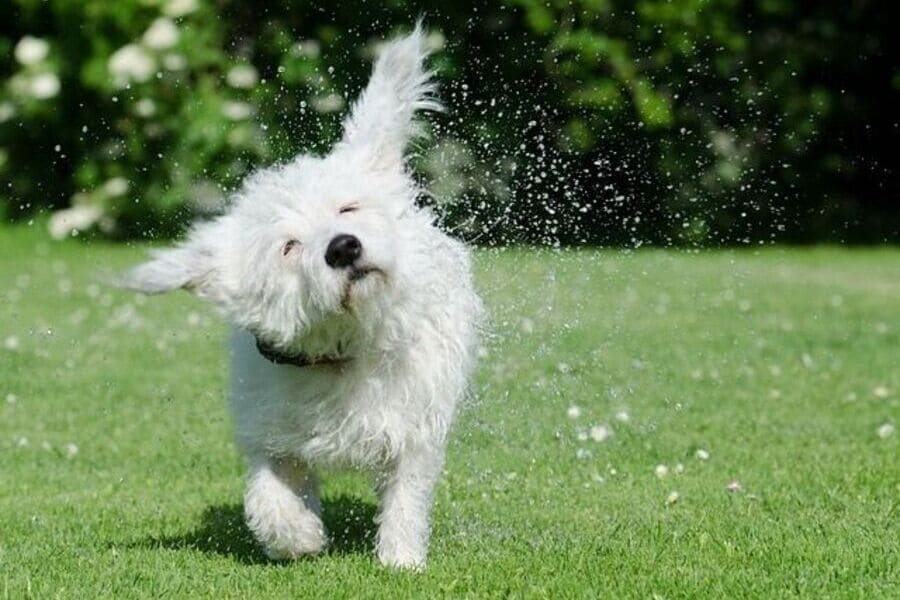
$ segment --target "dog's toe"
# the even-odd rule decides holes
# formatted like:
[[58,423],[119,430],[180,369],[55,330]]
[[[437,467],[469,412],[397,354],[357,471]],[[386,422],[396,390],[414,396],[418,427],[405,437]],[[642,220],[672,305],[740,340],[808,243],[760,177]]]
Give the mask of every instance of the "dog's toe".
[[398,547],[379,547],[377,551],[377,557],[381,564],[387,567],[404,570],[419,571],[425,568],[426,560],[424,552],[411,550]]

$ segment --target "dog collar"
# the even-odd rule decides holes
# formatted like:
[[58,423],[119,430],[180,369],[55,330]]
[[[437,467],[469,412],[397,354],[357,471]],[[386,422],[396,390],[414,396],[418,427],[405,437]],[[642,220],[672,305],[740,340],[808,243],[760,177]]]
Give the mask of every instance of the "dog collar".
[[289,354],[276,349],[257,338],[256,343],[257,349],[262,356],[274,364],[281,365],[292,365],[298,367],[302,367],[324,365],[333,366],[345,364],[351,359],[325,355],[317,356],[311,356],[303,352]]

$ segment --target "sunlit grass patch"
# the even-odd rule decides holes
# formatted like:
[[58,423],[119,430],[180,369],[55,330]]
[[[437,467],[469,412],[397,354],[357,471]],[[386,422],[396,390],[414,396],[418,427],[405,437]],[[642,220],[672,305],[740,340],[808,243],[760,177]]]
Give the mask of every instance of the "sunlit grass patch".
[[242,523],[243,465],[232,446],[226,402],[225,327],[213,312],[186,294],[147,299],[105,287],[103,279],[137,260],[143,249],[74,241],[51,243],[32,229],[0,230],[0,590],[10,597],[139,597],[156,596],[275,597],[412,596],[665,597],[896,597],[900,591],[900,450],[895,427],[900,418],[900,295],[900,254],[897,250],[783,249],[702,252],[585,250],[556,252],[519,249],[479,251],[476,269],[493,321],[472,398],[460,416],[437,499],[429,567],[423,575],[397,574],[381,568],[371,556],[372,493],[364,476],[340,473],[324,479],[326,520],[336,541],[328,555],[288,565],[267,562]]

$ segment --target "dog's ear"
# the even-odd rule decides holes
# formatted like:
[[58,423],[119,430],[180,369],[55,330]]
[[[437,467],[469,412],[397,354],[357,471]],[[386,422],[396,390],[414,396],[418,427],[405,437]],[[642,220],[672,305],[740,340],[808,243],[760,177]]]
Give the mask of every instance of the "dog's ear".
[[149,294],[155,294],[180,289],[185,289],[203,297],[215,295],[216,282],[218,278],[215,257],[215,246],[210,243],[210,236],[201,230],[195,230],[188,240],[174,248],[152,251],[150,260],[133,268],[116,282],[121,287]]
[[345,121],[342,146],[367,153],[378,168],[402,168],[404,153],[410,140],[421,132],[414,118],[417,110],[441,111],[442,106],[435,96],[436,85],[431,78],[432,73],[425,68],[424,63],[429,53],[421,19],[411,34],[389,42],[382,50],[375,63],[369,83],[352,107],[351,112]]

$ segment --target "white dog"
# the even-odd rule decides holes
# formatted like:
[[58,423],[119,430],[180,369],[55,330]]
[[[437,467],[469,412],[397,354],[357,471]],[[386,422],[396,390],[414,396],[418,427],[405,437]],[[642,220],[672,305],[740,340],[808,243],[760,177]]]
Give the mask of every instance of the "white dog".
[[441,471],[448,432],[470,375],[482,307],[473,286],[467,249],[434,227],[432,214],[414,204],[420,190],[406,171],[404,153],[416,132],[415,111],[440,109],[428,71],[422,66],[427,54],[421,26],[410,35],[389,43],[379,55],[369,82],[344,124],[344,136],[327,157],[300,156],[290,163],[260,171],[249,178],[224,215],[195,227],[182,245],[155,253],[152,260],[135,268],[124,278],[127,286],[150,294],[183,288],[211,301],[233,321],[233,409],[237,441],[251,464],[244,506],[248,524],[271,558],[285,559],[318,553],[327,545],[313,468],[317,465],[347,465],[375,470],[379,496],[377,556],[386,565],[417,568],[425,564],[432,493]]

